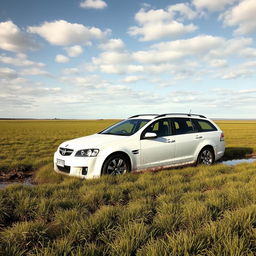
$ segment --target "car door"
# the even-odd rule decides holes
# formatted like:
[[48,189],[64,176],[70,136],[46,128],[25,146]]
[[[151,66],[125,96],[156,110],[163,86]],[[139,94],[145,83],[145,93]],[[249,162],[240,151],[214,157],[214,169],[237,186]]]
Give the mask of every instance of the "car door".
[[[175,140],[169,120],[170,119],[162,119],[156,121],[150,125],[146,128],[144,130],[141,135],[140,146],[140,158],[141,168],[148,168],[152,167],[169,165],[173,160],[175,152]],[[147,139],[143,137],[148,131],[154,133],[158,136],[154,138],[149,138]]]
[[176,143],[175,141],[176,146],[175,151],[175,162],[178,163],[184,163],[188,162],[193,161],[195,152],[199,143],[200,143],[200,137],[196,131],[190,119],[188,118],[172,118],[172,125],[174,130]]

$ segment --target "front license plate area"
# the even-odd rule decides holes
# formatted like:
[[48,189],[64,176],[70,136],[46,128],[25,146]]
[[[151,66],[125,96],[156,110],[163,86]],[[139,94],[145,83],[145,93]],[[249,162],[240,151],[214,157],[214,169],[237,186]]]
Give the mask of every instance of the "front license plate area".
[[61,159],[57,159],[57,163],[56,161],[57,166],[59,166],[64,167],[65,165],[65,161]]

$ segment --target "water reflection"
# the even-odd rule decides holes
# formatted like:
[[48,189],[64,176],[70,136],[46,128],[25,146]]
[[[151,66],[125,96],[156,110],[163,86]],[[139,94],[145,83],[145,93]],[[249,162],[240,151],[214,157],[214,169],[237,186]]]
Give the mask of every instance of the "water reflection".
[[220,163],[232,166],[242,163],[249,163],[256,162],[256,158],[249,158],[245,159],[237,159],[224,161],[220,162]]
[[30,186],[34,185],[33,182],[32,178],[31,177],[24,180],[18,181],[0,182],[0,189],[2,189],[8,186],[9,185],[17,184],[22,185],[26,185]]

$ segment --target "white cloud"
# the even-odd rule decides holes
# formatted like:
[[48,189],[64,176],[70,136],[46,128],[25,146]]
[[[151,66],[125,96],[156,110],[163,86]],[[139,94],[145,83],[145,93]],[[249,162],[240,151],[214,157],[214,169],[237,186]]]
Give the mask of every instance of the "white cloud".
[[63,71],[63,73],[67,75],[71,75],[78,74],[79,73],[79,69],[74,67],[72,68],[65,68]]
[[256,49],[254,48],[248,48],[250,47],[246,48],[241,51],[241,55],[246,57],[249,58],[255,58],[256,56]]
[[212,59],[214,60],[210,60],[209,65],[212,67],[218,67],[216,68],[226,67],[227,65],[227,60],[223,59]]
[[41,67],[45,66],[45,64],[41,62],[35,62],[27,59],[27,55],[23,54],[24,53],[20,53],[15,56],[17,57],[10,57],[3,54],[4,55],[0,55],[0,62],[7,64],[10,64],[16,66],[24,66],[24,67],[28,66],[32,66]]
[[217,0],[192,0],[193,4],[199,9],[208,9],[208,10],[213,12],[216,11],[220,11],[224,9],[227,5],[230,5],[239,0],[221,0],[215,1]]
[[27,28],[29,32],[38,34],[50,43],[54,45],[58,45],[62,46],[78,44],[81,45],[87,45],[92,40],[101,40],[105,38],[110,32],[110,30],[102,31],[98,28],[94,27],[89,28],[81,24],[74,23],[70,23],[64,20],[58,20],[53,22],[46,22],[39,26],[31,26]]
[[65,63],[69,62],[70,59],[66,56],[59,54],[60,55],[56,55],[55,60],[55,62],[60,63]]
[[129,53],[123,52],[108,51],[101,53],[99,57],[97,58],[93,58],[93,64],[99,65],[104,64],[120,64],[129,63],[131,59],[131,57]]
[[255,17],[256,9],[256,5],[255,0],[246,0],[242,1],[236,6],[226,11],[221,17],[223,20],[225,25],[228,26],[238,26],[238,27],[235,31],[236,34],[241,35],[255,33],[256,31],[256,21]]
[[180,59],[185,57],[203,55],[208,53],[218,47],[222,46],[225,41],[223,38],[206,35],[204,36],[198,36],[193,38],[160,43],[152,46],[152,50],[146,51],[139,51],[133,53],[133,58],[139,62],[144,63],[161,63]]
[[224,73],[221,77],[223,79],[236,79],[241,78],[254,76],[255,74],[255,67],[250,67],[246,66],[246,64],[247,63],[236,66],[227,70],[224,70],[223,74]]
[[82,54],[83,52],[83,48],[81,46],[77,45],[70,47],[66,47],[65,49],[69,57],[76,57]]
[[158,40],[165,37],[176,37],[188,33],[194,32],[198,28],[194,24],[190,24],[186,25],[178,21],[174,20],[174,15],[175,15],[174,11],[179,11],[180,13],[182,9],[183,16],[184,14],[188,15],[188,10],[184,11],[184,6],[173,6],[175,7],[170,6],[168,10],[166,11],[162,9],[145,11],[147,10],[142,9],[135,15],[135,19],[139,24],[139,26],[130,27],[128,33],[133,36],[142,36],[138,39],[142,41]]
[[99,88],[104,87],[104,82],[100,83],[99,82],[98,76],[94,75],[90,75],[92,76],[87,76],[85,77],[81,76],[71,77],[73,78],[67,77],[62,77],[61,80],[69,84],[74,84],[80,86],[78,87],[95,88]]
[[1,68],[0,69],[0,77],[3,79],[13,79],[18,77],[16,76],[18,76],[16,71],[12,69],[5,67]]
[[142,77],[138,76],[126,76],[123,81],[126,83],[133,83],[138,81],[142,79]]
[[108,42],[104,43],[99,46],[101,49],[111,51],[115,51],[122,50],[124,48],[124,44],[122,40],[120,39],[110,39]]
[[29,50],[33,50],[38,48],[38,45],[31,39],[29,37],[26,33],[20,30],[18,26],[17,26],[11,21],[7,21],[5,22],[1,22],[0,25],[0,49],[7,50],[5,51],[19,52],[23,52]]
[[50,77],[51,75],[46,71],[36,67],[32,67],[34,68],[30,68],[21,70],[21,75],[29,76],[33,75],[34,76],[41,75],[48,76]]
[[141,72],[145,69],[140,65],[136,65],[132,63],[133,61],[131,54],[129,52],[111,51],[107,51],[102,53],[96,58],[92,58],[92,64],[89,68],[94,71],[98,69],[105,73],[115,74],[119,74],[137,72]]
[[192,19],[196,18],[198,14],[197,13],[196,11],[192,10],[192,8],[188,5],[190,4],[184,3],[181,3],[177,4],[169,6],[168,11],[171,12],[178,12],[186,18],[188,19]]
[[106,1],[105,3],[103,0],[84,0],[84,1],[80,3],[80,7],[85,8],[99,9],[103,9],[107,7]]

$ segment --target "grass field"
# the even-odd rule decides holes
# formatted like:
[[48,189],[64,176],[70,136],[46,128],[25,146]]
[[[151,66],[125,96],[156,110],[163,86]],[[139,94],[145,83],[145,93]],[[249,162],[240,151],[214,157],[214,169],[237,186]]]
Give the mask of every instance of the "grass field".
[[[128,174],[118,177],[107,176],[94,180],[81,180],[62,176],[53,172],[52,165],[52,155],[61,141],[85,135],[98,131],[111,124],[115,120],[99,120],[97,121],[0,121],[1,136],[0,170],[6,172],[14,168],[28,167],[37,170],[35,179],[44,184],[33,186],[12,185],[0,191],[0,255],[160,255],[210,255],[214,256],[237,255],[256,255],[256,163],[227,166],[221,164],[208,167],[197,167],[141,174]],[[217,122],[225,133],[225,137],[228,148],[226,157],[241,156],[245,153],[256,153],[256,122],[226,121]]]

